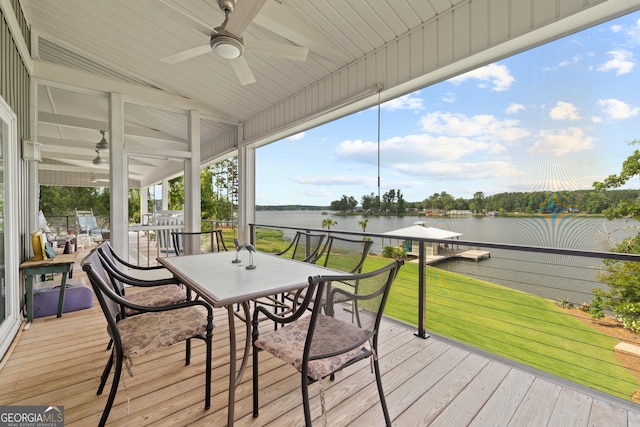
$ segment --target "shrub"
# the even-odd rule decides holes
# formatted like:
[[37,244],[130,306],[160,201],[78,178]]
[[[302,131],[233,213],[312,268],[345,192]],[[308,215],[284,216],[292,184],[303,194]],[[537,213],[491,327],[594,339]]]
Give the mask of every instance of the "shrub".
[[600,319],[604,317],[603,301],[601,297],[598,295],[596,295],[591,302],[588,312],[591,315],[592,319]]
[[390,258],[400,259],[404,259],[406,257],[406,253],[405,249],[397,247],[391,246],[386,246],[383,251],[383,257]]
[[623,324],[625,328],[630,330],[636,332],[640,331],[640,303],[625,303],[627,304],[622,304],[617,307],[616,314],[618,318]]
[[570,301],[571,300],[565,298],[565,299],[560,300],[556,301],[556,304],[559,306],[563,308],[570,309],[574,308],[574,303]]

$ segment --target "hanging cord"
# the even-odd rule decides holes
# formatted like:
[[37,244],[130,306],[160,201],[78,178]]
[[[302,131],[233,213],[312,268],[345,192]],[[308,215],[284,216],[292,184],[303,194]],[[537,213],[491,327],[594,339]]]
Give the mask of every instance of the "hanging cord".
[[318,381],[319,386],[319,390],[321,405],[322,417],[323,427],[327,427],[327,422],[326,405],[324,391],[322,378],[321,377]]
[[381,118],[381,95],[382,85],[378,84],[378,105],[377,128],[377,139],[378,171],[377,183],[378,187],[378,203],[380,203],[380,190],[381,186],[380,167],[380,152]]

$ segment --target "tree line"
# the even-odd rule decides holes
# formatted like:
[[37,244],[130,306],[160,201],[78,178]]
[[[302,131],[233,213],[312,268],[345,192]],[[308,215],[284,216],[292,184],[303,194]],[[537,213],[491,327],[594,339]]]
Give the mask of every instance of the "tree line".
[[380,200],[374,193],[362,196],[360,207],[355,197],[343,195],[341,199],[330,202],[330,209],[340,213],[354,212],[360,210],[371,212],[384,212],[398,214],[403,214],[410,208],[419,210],[466,211],[479,214],[491,212],[506,213],[549,213],[580,212],[592,214],[601,214],[609,209],[614,209],[623,201],[637,201],[640,197],[640,190],[626,190],[606,189],[561,191],[506,192],[488,196],[478,190],[471,198],[456,197],[446,192],[435,193],[420,202],[406,202],[400,190],[393,189],[385,193]]

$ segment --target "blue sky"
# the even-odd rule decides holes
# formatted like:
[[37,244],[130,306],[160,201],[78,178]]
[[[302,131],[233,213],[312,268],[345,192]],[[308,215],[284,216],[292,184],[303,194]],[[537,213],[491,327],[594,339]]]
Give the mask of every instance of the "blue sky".
[[[445,191],[455,197],[470,198],[480,190],[486,195],[512,191],[560,191],[591,188],[593,182],[620,171],[622,161],[636,149],[628,144],[640,136],[640,23],[640,11],[594,27],[385,103],[381,106],[381,193],[399,188],[408,202],[422,201],[437,192]],[[355,197],[360,203],[362,195],[377,194],[377,106],[257,149],[256,203],[260,205],[302,204],[309,205],[327,205],[345,195]],[[625,188],[640,188],[640,179],[634,178]]]

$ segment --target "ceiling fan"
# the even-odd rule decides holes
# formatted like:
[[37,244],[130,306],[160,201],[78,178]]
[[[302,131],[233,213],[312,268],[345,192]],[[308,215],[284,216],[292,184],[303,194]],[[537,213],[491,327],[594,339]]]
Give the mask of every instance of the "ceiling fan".
[[103,161],[101,157],[100,158],[100,153],[98,149],[95,150],[95,151],[97,154],[96,158],[93,159],[92,162],[95,165],[99,165],[103,163]]
[[232,67],[242,86],[256,82],[255,78],[243,54],[247,51],[298,61],[305,61],[308,53],[308,48],[278,43],[255,40],[244,40],[242,35],[265,4],[267,0],[218,0],[218,5],[225,15],[225,20],[219,27],[213,28],[165,0],[159,0],[164,4],[180,14],[179,16],[188,18],[187,23],[209,37],[209,43],[196,47],[162,58],[162,61],[172,64],[212,52],[212,50],[221,57],[229,60]]
[[94,172],[92,172],[90,178],[90,183],[95,184],[93,183],[104,182],[110,182],[109,179],[97,178],[96,173]]
[[93,159],[92,162],[94,165],[98,165],[103,163],[103,159],[100,156],[100,150],[104,150],[108,148],[108,143],[106,140],[106,136],[105,138],[106,131],[100,130],[100,132],[102,136],[101,140],[97,143],[94,150],[97,154],[96,158]]

